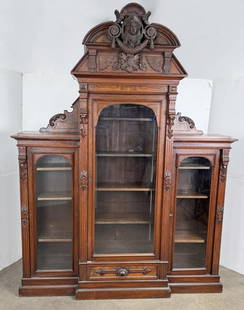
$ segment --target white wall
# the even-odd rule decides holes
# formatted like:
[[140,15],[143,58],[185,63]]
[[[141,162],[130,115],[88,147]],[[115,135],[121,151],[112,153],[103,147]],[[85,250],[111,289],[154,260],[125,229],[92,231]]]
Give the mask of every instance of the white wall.
[[18,168],[16,142],[9,136],[21,130],[22,124],[22,75],[19,73],[6,70],[0,70],[0,139],[1,143],[0,162],[0,242],[0,270],[5,267],[14,262],[21,257],[20,236],[20,218]]
[[214,81],[213,102],[210,115],[209,130],[212,133],[220,132],[224,134],[232,136],[239,139],[239,141],[234,143],[230,155],[230,162],[228,172],[224,220],[223,225],[223,233],[221,259],[222,265],[244,274],[244,188],[244,169],[243,165],[244,151],[244,123],[243,119],[244,109],[243,100],[244,78],[243,76],[241,77],[229,77],[229,79],[219,79]]
[[[69,109],[74,100],[78,97],[78,84],[76,80],[74,80],[70,74],[51,74],[45,73],[39,74],[33,73],[23,74],[23,130],[39,130],[41,127],[46,126],[50,117],[57,113],[62,113],[64,109]],[[211,99],[212,86],[210,81],[201,79],[184,79],[179,85],[177,102],[176,107],[177,111],[192,118],[195,122],[198,129],[201,129],[207,132]]]

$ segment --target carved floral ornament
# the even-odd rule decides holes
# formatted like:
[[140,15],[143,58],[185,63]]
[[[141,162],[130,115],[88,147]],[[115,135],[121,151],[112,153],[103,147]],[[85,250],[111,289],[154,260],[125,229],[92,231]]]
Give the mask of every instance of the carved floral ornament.
[[125,7],[120,13],[115,9],[116,20],[109,28],[107,34],[109,39],[112,43],[112,48],[119,47],[121,51],[119,55],[118,62],[114,64],[114,69],[120,69],[125,70],[129,72],[137,70],[145,70],[145,65],[142,60],[141,52],[148,44],[152,50],[154,47],[154,40],[157,34],[157,30],[149,23],[148,19],[152,12],[146,12],[140,5],[135,5],[134,7],[129,9]]

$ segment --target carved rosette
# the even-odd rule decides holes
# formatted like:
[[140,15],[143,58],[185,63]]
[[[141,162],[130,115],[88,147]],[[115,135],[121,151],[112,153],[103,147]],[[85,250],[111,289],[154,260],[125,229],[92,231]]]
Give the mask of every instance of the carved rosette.
[[116,20],[108,29],[107,35],[112,44],[111,43],[112,48],[118,47],[121,51],[119,54],[117,63],[112,67],[117,70],[120,69],[129,72],[146,69],[145,63],[143,62],[143,58],[141,53],[144,48],[148,46],[152,49],[154,48],[154,40],[157,34],[157,30],[149,23],[148,19],[151,13],[150,11],[146,13],[143,7],[137,4],[130,4],[122,9],[122,11],[115,10]]
[[216,223],[222,223],[223,220],[224,206],[217,206],[216,215]]
[[87,190],[88,186],[88,174],[86,170],[82,170],[80,174],[80,186],[83,191]]
[[229,149],[223,149],[222,151],[222,155],[220,169],[220,175],[219,173],[220,180],[221,182],[225,182],[226,179],[227,169],[229,161]]

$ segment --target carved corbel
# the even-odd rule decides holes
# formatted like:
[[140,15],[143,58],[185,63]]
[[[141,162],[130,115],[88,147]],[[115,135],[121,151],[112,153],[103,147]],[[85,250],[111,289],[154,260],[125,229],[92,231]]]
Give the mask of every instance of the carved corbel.
[[177,87],[178,86],[172,85],[169,86],[168,95],[168,107],[167,124],[167,135],[170,140],[173,136],[173,128],[175,117],[175,105],[177,94]]
[[25,182],[27,179],[27,164],[26,151],[26,147],[19,147],[19,154],[18,158],[19,162],[19,173],[21,182]]
[[220,167],[220,171],[219,178],[220,176],[220,181],[225,182],[227,172],[227,168],[229,161],[229,151],[231,150],[227,149],[223,149],[222,152],[221,162]]

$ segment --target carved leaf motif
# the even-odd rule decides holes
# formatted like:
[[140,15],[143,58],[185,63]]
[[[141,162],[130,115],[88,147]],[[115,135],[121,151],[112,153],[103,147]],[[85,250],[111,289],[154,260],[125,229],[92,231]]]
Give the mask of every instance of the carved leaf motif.
[[82,170],[80,176],[80,186],[83,191],[87,190],[88,186],[88,174],[86,170]]
[[80,128],[81,132],[81,135],[83,138],[87,136],[87,131],[86,127],[88,123],[88,113],[86,112],[81,112],[80,114],[80,118],[81,130]]
[[224,220],[223,219],[224,206],[217,206],[216,215],[216,223],[220,223]]
[[171,173],[172,172],[168,171],[165,173],[164,182],[164,187],[165,191],[169,191],[171,187]]

